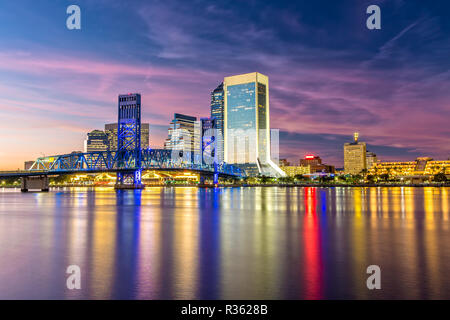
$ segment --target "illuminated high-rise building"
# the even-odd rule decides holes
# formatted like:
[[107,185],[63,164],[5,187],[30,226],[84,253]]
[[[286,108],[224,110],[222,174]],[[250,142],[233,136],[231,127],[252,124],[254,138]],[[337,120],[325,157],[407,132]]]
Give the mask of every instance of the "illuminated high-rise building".
[[377,155],[375,153],[368,151],[366,153],[366,169],[369,170],[373,167],[372,166],[376,164],[377,162]]
[[310,169],[310,173],[315,173],[319,172],[326,173],[334,173],[335,171],[335,167],[331,165],[324,164],[323,165],[322,160],[319,156],[315,155],[309,154],[304,156],[304,158],[299,161],[300,166],[308,166]]
[[181,150],[194,153],[196,154],[200,154],[200,125],[196,117],[175,113],[174,118],[171,122],[169,126],[168,133],[168,137],[164,143],[164,149],[173,150]]
[[[105,124],[105,133],[107,134],[108,138],[109,150],[113,151],[117,150],[117,127],[118,129],[117,123],[112,123],[110,124]],[[142,123],[141,126],[141,149],[145,149],[149,148],[149,124],[147,123]]]
[[215,124],[218,131],[217,143],[216,145],[217,159],[219,163],[224,161],[224,98],[223,81],[218,87],[211,92],[211,103],[210,101],[211,118],[216,118]]
[[366,168],[366,143],[362,142],[358,142],[358,138],[359,134],[355,133],[353,142],[344,144],[344,172],[347,174],[359,174],[363,172]]
[[93,130],[87,134],[87,138],[84,142],[84,152],[92,152],[105,151],[109,150],[108,142],[108,138],[104,131],[100,130]]
[[270,143],[269,98],[269,80],[267,76],[256,72],[234,76],[225,77],[223,82],[224,96],[224,158],[225,162],[239,166],[245,169],[249,175],[258,175],[258,174],[275,176],[280,175],[284,176],[286,174],[271,160]]
[[216,140],[218,136],[217,131],[217,118],[200,118],[201,128],[201,139],[202,163],[207,164],[212,164],[217,161],[217,142]]

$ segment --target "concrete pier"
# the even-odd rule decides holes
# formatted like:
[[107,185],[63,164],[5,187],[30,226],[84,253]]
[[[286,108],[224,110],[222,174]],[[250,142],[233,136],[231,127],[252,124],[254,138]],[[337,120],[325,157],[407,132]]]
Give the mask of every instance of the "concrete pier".
[[21,191],[23,192],[27,192],[30,190],[39,190],[44,192],[48,192],[49,190],[49,180],[47,175],[43,175],[41,176],[26,176],[21,178]]

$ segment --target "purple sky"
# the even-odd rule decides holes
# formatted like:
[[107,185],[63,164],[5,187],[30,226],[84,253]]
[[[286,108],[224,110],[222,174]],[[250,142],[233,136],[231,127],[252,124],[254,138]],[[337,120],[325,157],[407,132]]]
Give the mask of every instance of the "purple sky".
[[[353,131],[359,131],[361,140],[383,160],[411,160],[424,155],[446,160],[450,155],[450,20],[446,14],[450,9],[446,1],[391,1],[347,1],[249,2],[151,1],[78,1],[82,15],[82,29],[71,31],[65,27],[66,9],[71,1],[11,2],[0,5],[0,169],[23,168],[23,161],[41,156],[81,150],[87,132],[116,121],[118,93],[141,92],[143,101],[143,121],[150,123],[150,145],[160,148],[167,135],[167,127],[175,112],[198,116],[209,116],[210,93],[226,76],[257,71],[269,76],[270,87],[271,127],[280,129],[281,156],[294,161],[308,153],[319,154],[326,163],[342,166],[342,144],[351,140]],[[369,4],[379,4],[382,12],[382,30],[371,31],[365,27],[366,9]]]

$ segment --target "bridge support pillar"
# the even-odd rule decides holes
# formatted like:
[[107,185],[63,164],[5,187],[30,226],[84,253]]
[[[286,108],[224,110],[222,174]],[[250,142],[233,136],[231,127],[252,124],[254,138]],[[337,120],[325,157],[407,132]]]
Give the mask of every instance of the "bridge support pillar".
[[31,189],[35,189],[40,190],[44,192],[48,192],[49,190],[49,185],[48,176],[44,175],[40,176],[30,176],[22,177],[21,180],[21,191],[23,192],[27,192]]
[[118,172],[117,174],[117,178],[115,186],[115,189],[144,189],[145,187],[146,186],[141,183],[142,170],[134,170],[136,171],[124,172]]
[[[215,174],[200,174],[199,178],[200,178],[199,182],[199,186],[207,186],[212,187],[217,186],[218,182],[219,174],[217,173],[213,173]],[[209,178],[210,182],[212,179],[213,184],[206,185],[206,180],[208,180]]]

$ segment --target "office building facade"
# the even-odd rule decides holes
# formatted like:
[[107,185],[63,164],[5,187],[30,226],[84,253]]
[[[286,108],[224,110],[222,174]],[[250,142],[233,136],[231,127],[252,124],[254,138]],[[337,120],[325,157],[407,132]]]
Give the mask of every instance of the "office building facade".
[[368,151],[366,153],[366,169],[369,170],[373,167],[372,166],[376,164],[377,162],[377,155],[375,153]]
[[[117,130],[118,126],[117,123],[112,123],[110,124],[105,124],[105,133],[107,134],[108,140],[109,150],[113,151],[117,150]],[[147,123],[142,123],[141,126],[141,149],[145,149],[149,148],[149,124]]]
[[217,130],[218,132],[217,125],[217,118],[200,118],[201,130],[201,151],[202,151],[201,155],[203,164],[211,164],[218,163],[217,144],[218,137]]
[[347,174],[359,174],[363,173],[366,168],[366,143],[358,141],[358,133],[354,133],[354,142],[344,144],[344,172]]
[[108,138],[105,132],[101,130],[93,130],[87,134],[87,138],[84,142],[84,152],[92,152],[105,151],[109,150],[109,147]]
[[310,166],[302,166],[304,165],[294,166],[289,165],[287,166],[283,166],[279,167],[285,172],[288,177],[294,177],[297,175],[305,175],[310,174]]
[[276,164],[271,161],[270,154],[270,133],[269,110],[269,81],[267,76],[255,72],[235,76],[225,77],[223,82],[224,96],[224,158],[225,162],[239,166],[247,171],[248,175],[267,175],[274,176],[278,175],[285,176],[285,174]]
[[217,142],[216,146],[217,158],[218,162],[224,162],[224,98],[223,81],[218,87],[211,92],[211,97],[210,108],[211,118],[216,118],[216,127],[219,133],[217,137]]
[[200,154],[200,123],[198,122],[196,117],[175,113],[174,118],[170,123],[168,131],[168,137],[164,143],[164,149],[171,150],[181,150],[195,154]]
[[309,154],[311,155],[306,155],[304,158],[299,160],[300,167],[301,166],[307,166],[311,169],[309,173],[334,173],[335,171],[335,167],[331,165],[324,164],[323,165],[322,160],[319,156],[313,155]]

